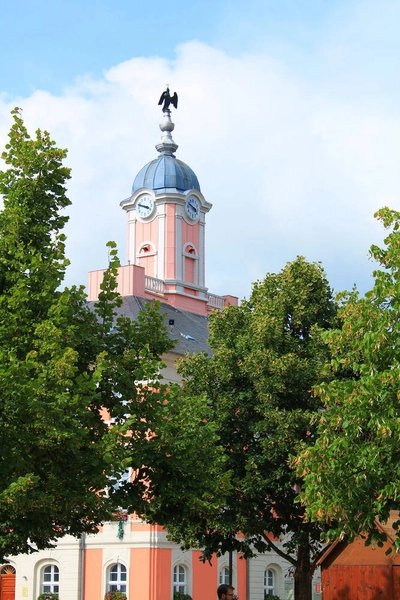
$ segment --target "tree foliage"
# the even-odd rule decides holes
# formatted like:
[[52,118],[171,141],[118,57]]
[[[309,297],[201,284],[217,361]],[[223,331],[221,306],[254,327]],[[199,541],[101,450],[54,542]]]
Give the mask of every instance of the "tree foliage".
[[8,143],[2,157],[8,167],[0,173],[0,191],[4,204],[0,219],[0,557],[50,546],[65,533],[93,532],[115,506],[105,492],[111,478],[117,480],[126,467],[123,454],[124,444],[118,432],[109,428],[103,418],[105,410],[111,419],[123,421],[126,402],[133,400],[131,412],[143,419],[146,404],[142,399],[152,392],[136,390],[134,382],[144,377],[157,376],[160,355],[170,347],[163,321],[155,306],[149,306],[135,323],[123,318],[116,319],[116,309],[120,300],[115,291],[115,279],[118,262],[114,245],[110,244],[110,267],[106,274],[99,300],[93,311],[88,307],[83,287],[60,290],[68,262],[65,256],[65,237],[62,231],[67,219],[63,211],[70,203],[66,195],[66,183],[70,176],[69,169],[62,164],[67,152],[57,148],[47,132],[38,131],[32,140],[21,119],[19,109],[15,109]]
[[[174,397],[164,408],[165,414],[149,443],[148,456],[156,455],[158,464],[152,464],[148,480],[148,503],[141,509],[146,519],[165,525],[171,538],[186,547],[201,547],[205,559],[233,550],[241,552],[247,557],[273,549],[292,564],[296,580],[296,598],[311,598],[311,578],[319,548],[320,527],[304,522],[304,509],[296,500],[300,479],[289,465],[289,458],[298,453],[303,444],[312,445],[315,440],[315,427],[311,424],[313,416],[320,407],[320,399],[311,393],[312,386],[323,381],[327,351],[319,330],[327,329],[335,323],[335,305],[321,265],[308,263],[299,257],[277,274],[268,274],[264,281],[255,284],[250,299],[237,307],[231,306],[210,316],[210,344],[214,356],[194,355],[185,358],[180,369],[185,381],[183,390],[174,392]],[[283,535],[283,547],[275,541]]]
[[[372,245],[370,255],[381,265],[374,273],[375,282],[372,290],[361,298],[356,290],[343,294],[339,313],[343,323],[342,329],[327,332],[325,338],[331,350],[331,369],[335,374],[342,369],[353,371],[353,376],[345,380],[337,377],[332,381],[319,386],[317,390],[326,410],[318,418],[319,439],[314,447],[306,450],[298,462],[298,473],[305,475],[305,488],[301,499],[308,505],[307,512],[309,519],[334,524],[328,538],[347,535],[350,540],[359,534],[368,532],[370,540],[379,536],[374,524],[376,518],[386,522],[390,509],[399,509],[400,475],[400,342],[400,213],[386,208],[375,214],[389,232],[383,248]],[[400,548],[400,539],[396,546]]]

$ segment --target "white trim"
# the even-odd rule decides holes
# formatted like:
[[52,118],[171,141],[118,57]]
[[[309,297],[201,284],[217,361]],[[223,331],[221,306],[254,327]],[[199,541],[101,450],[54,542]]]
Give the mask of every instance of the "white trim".
[[137,222],[136,218],[128,219],[127,226],[127,264],[136,264],[135,260],[136,260],[135,254],[136,238],[136,222]]
[[182,245],[182,216],[177,214],[176,213],[175,220],[176,224],[175,239],[175,266],[176,264],[175,275],[176,279],[181,282],[183,281],[183,268]]
[[199,226],[199,255],[200,259],[199,270],[198,282],[200,286],[205,286],[205,223],[200,221]]
[[163,212],[159,211],[158,218],[158,251],[157,272],[156,277],[160,279],[164,279],[165,273],[165,235],[166,219],[165,208]]

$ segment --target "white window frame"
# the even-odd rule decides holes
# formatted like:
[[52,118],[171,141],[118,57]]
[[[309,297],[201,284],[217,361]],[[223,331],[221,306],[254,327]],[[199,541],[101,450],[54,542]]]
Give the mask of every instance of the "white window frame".
[[230,584],[229,579],[229,568],[225,566],[221,568],[219,574],[219,585],[224,584]]
[[270,568],[266,568],[264,572],[264,597],[265,595],[270,594],[274,595],[275,593],[275,583],[276,575],[274,571]]
[[59,567],[54,564],[47,564],[42,567],[41,572],[41,593],[53,594],[59,594],[59,584],[60,578]]
[[187,592],[187,571],[184,565],[180,563],[174,566],[173,571],[173,593],[180,592],[186,594]]
[[[108,567],[107,572],[107,592],[118,591],[127,594],[127,570],[125,565],[121,563],[113,563]],[[111,575],[116,575],[115,580]]]

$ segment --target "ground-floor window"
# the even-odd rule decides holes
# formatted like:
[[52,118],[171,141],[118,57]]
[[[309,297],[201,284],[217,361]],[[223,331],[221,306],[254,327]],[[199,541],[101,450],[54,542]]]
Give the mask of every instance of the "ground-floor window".
[[275,579],[274,572],[270,569],[266,569],[264,573],[264,595],[266,595],[271,594],[271,595],[275,594]]
[[230,584],[229,577],[229,570],[227,567],[223,567],[220,571],[219,576],[219,584]]
[[52,593],[59,594],[59,569],[57,565],[47,565],[42,569],[41,578],[41,593]]
[[118,591],[126,593],[127,571],[125,566],[121,563],[117,563],[112,565],[109,569],[108,576],[107,591]]
[[182,565],[175,565],[173,572],[173,592],[180,592],[186,594],[187,592],[187,583],[186,568]]

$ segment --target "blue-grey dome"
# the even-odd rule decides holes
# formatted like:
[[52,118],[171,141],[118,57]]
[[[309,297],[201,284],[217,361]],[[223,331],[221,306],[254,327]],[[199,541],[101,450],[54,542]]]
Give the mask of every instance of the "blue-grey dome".
[[171,188],[180,192],[184,192],[192,189],[200,191],[200,186],[197,177],[191,168],[173,155],[162,154],[156,159],[155,159],[144,166],[137,175],[134,181],[132,189],[132,193],[143,187],[155,191],[167,188]]

